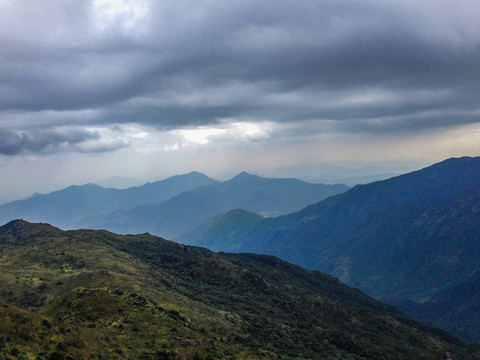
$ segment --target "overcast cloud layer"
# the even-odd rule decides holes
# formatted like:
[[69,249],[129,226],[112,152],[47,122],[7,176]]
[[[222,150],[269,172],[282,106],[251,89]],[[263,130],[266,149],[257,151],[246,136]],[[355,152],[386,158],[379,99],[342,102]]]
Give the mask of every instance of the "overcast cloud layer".
[[359,134],[391,137],[440,131],[478,124],[480,120],[480,3],[476,1],[421,0],[417,1],[199,1],[98,0],[94,1],[0,1],[0,155],[4,158],[32,155],[51,156],[56,153],[89,153],[120,152],[131,146],[136,151],[172,151],[184,148],[189,143],[204,145],[213,141],[262,142],[278,146],[329,134]]

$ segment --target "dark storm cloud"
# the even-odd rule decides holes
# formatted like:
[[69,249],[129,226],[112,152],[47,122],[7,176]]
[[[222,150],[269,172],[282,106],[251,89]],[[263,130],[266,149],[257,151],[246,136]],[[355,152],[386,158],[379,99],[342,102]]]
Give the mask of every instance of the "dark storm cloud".
[[98,140],[101,135],[95,132],[85,131],[80,129],[70,130],[35,130],[31,131],[27,130],[0,129],[0,154],[9,155],[13,155],[21,153],[31,153],[55,151],[60,147],[68,148],[72,146],[79,146],[89,140]]
[[[93,2],[46,1],[40,5],[29,2],[3,2],[0,9],[6,20],[0,24],[0,109],[28,115],[43,111],[79,112],[68,117],[68,124],[87,124],[106,125],[131,122],[164,128],[201,125],[225,118],[287,122],[324,119],[337,121],[339,131],[394,132],[458,125],[477,121],[480,86],[480,27],[475,15],[480,9],[474,2],[425,1],[421,3],[405,1],[263,1],[144,2],[139,1]],[[1,134],[1,153],[14,154],[26,149],[42,151],[61,142],[53,137],[34,135],[32,139],[4,128]],[[81,110],[97,109],[97,116],[84,118]]]

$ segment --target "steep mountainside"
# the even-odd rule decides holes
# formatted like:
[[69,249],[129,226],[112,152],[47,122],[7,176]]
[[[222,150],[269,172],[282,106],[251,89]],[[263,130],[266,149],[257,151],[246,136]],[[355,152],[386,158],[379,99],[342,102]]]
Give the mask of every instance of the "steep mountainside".
[[220,213],[226,212],[232,209],[241,208],[260,214],[268,216],[287,213],[299,210],[310,204],[328,197],[349,190],[346,185],[333,185],[311,184],[294,179],[268,179],[243,172],[230,180],[209,186],[201,186],[158,205],[144,205],[126,210],[116,211],[105,215],[90,217],[76,223],[74,228],[85,228],[104,229],[121,233],[148,232],[170,238],[178,236],[199,225],[208,219]]
[[195,239],[195,245],[198,246],[206,247],[213,251],[222,251],[226,249],[230,252],[234,252],[243,246],[238,240],[243,234],[247,234],[258,225],[263,223],[264,218],[254,213],[248,212],[242,209],[234,209],[226,213],[222,213],[206,221],[189,232],[180,236],[175,239],[181,242],[191,242],[191,239]]
[[32,221],[48,222],[64,228],[69,228],[76,222],[89,216],[108,213],[114,210],[131,208],[141,204],[156,204],[167,200],[183,192],[200,186],[216,184],[216,181],[200,173],[193,172],[188,174],[175,176],[160,181],[122,190],[103,188],[97,185],[89,184],[81,186],[72,186],[62,190],[42,195],[36,195],[27,199],[12,202],[0,206],[0,224],[16,218],[22,218]]
[[120,236],[104,231],[62,231],[45,224],[32,224],[18,220],[0,227],[0,344],[0,359],[325,359],[441,359],[448,350],[455,358],[480,359],[479,350],[436,328],[416,322],[394,308],[380,303],[326,275],[305,270],[272,257],[247,254],[216,254],[204,249],[177,244],[146,234],[134,236]]
[[[457,296],[459,289],[463,289],[480,269],[480,158],[462,158],[447,160],[419,171],[366,185],[357,186],[347,192],[327,199],[293,214],[272,219],[265,219],[252,228],[244,229],[241,224],[233,226],[235,219],[228,219],[229,226],[236,231],[220,246],[223,227],[217,222],[213,227],[205,227],[203,233],[193,232],[182,237],[182,241],[214,248],[218,250],[264,253],[272,254],[310,269],[318,269],[336,276],[350,285],[357,287],[376,297],[391,301],[408,311],[416,308],[411,304],[422,304],[430,310],[420,318],[436,323],[470,340],[480,340],[480,308],[470,300],[478,296],[478,288],[470,287],[472,291],[467,295]],[[439,305],[446,301],[445,307]],[[412,311],[416,316],[419,311]]]

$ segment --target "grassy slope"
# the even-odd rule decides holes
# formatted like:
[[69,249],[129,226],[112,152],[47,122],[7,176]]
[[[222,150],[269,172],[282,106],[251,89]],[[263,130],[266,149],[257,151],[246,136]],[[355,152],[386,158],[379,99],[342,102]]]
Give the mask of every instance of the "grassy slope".
[[216,254],[201,248],[187,247],[146,234],[134,236],[121,236],[102,231],[76,231],[64,232],[47,225],[15,221],[0,228],[0,296],[6,303],[0,303],[0,359],[66,359],[126,359],[273,359],[438,359],[447,350],[466,359],[479,359],[480,354],[445,332],[416,322],[394,309],[380,303],[326,275],[304,270],[273,257],[243,254]]

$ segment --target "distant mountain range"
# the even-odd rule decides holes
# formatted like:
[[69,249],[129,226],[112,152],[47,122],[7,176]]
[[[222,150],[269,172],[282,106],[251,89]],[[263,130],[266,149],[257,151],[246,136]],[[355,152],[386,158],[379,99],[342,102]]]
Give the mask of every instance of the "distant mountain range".
[[335,183],[340,183],[352,186],[359,184],[364,184],[376,181],[383,180],[418,169],[425,167],[433,163],[425,161],[389,161],[365,163],[359,163],[351,161],[351,162],[337,164],[319,163],[315,164],[309,163],[298,164],[293,166],[283,167],[262,170],[261,174],[264,176],[278,178],[287,177],[291,174],[295,174],[296,178],[301,179],[308,182],[330,184]]
[[97,181],[94,183],[102,187],[109,188],[126,189],[132,187],[137,187],[142,185],[146,182],[140,180],[128,177],[120,176],[114,176],[116,177],[107,178]]
[[270,216],[289,213],[300,210],[308,205],[349,189],[346,185],[334,185],[312,184],[294,179],[268,179],[242,172],[230,180],[209,185],[201,186],[180,194],[162,203],[153,205],[142,205],[126,210],[119,210],[104,215],[90,217],[74,224],[73,228],[82,228],[105,229],[120,233],[135,233],[148,232],[169,238],[173,238],[197,226],[211,217],[231,209],[240,208],[266,216]]
[[272,177],[281,178],[293,173],[296,174],[296,177],[305,181],[322,183],[326,184],[339,183],[345,184],[349,186],[353,186],[359,184],[363,184],[375,181],[383,180],[400,174],[404,172],[395,172],[391,169],[386,169],[373,166],[350,169],[338,166],[327,164],[320,164],[316,165],[310,164],[301,164],[295,166],[283,167],[267,171],[265,171],[265,176]]
[[180,235],[213,216],[231,209],[241,208],[267,216],[271,216],[298,211],[306,206],[349,189],[346,185],[334,185],[312,184],[294,179],[268,179],[243,172],[228,181],[218,182],[198,172],[194,172],[176,176],[160,181],[126,189],[117,189],[105,188],[92,184],[71,187],[47,194],[36,194],[28,199],[11,202],[0,206],[0,222],[5,222],[17,218],[21,218],[35,222],[46,222],[65,229],[84,228],[105,229],[121,233],[139,233],[148,232],[170,238]]
[[143,204],[153,204],[163,202],[182,192],[187,191],[199,186],[216,184],[216,181],[200,173],[193,172],[188,174],[175,176],[160,181],[122,190],[118,189],[103,188],[97,185],[91,184],[79,186],[73,186],[47,194],[36,194],[28,199],[15,201],[0,206],[0,222],[5,222],[17,218],[22,218],[36,222],[48,222],[63,228],[69,228],[76,222],[88,216],[103,214],[120,209],[126,209]]
[[412,173],[365,185],[357,186],[346,192],[329,198],[290,215],[266,219],[238,210],[221,215],[180,237],[179,241],[204,246],[217,251],[249,252],[271,254],[308,268],[320,270],[334,275],[351,286],[357,287],[371,295],[394,304],[423,320],[435,323],[469,340],[480,341],[480,200],[480,158],[465,157],[445,161]]
[[416,321],[394,308],[381,303],[329,276],[316,271],[308,271],[274,257],[249,254],[216,254],[205,249],[171,242],[151,235],[120,236],[106,231],[79,230],[63,231],[46,224],[33,224],[18,219],[0,227],[1,280],[0,285],[0,359],[106,359],[156,360],[275,359],[293,360],[298,359],[357,359],[439,360],[449,351],[455,359],[474,360],[480,358],[480,350],[437,328]]

